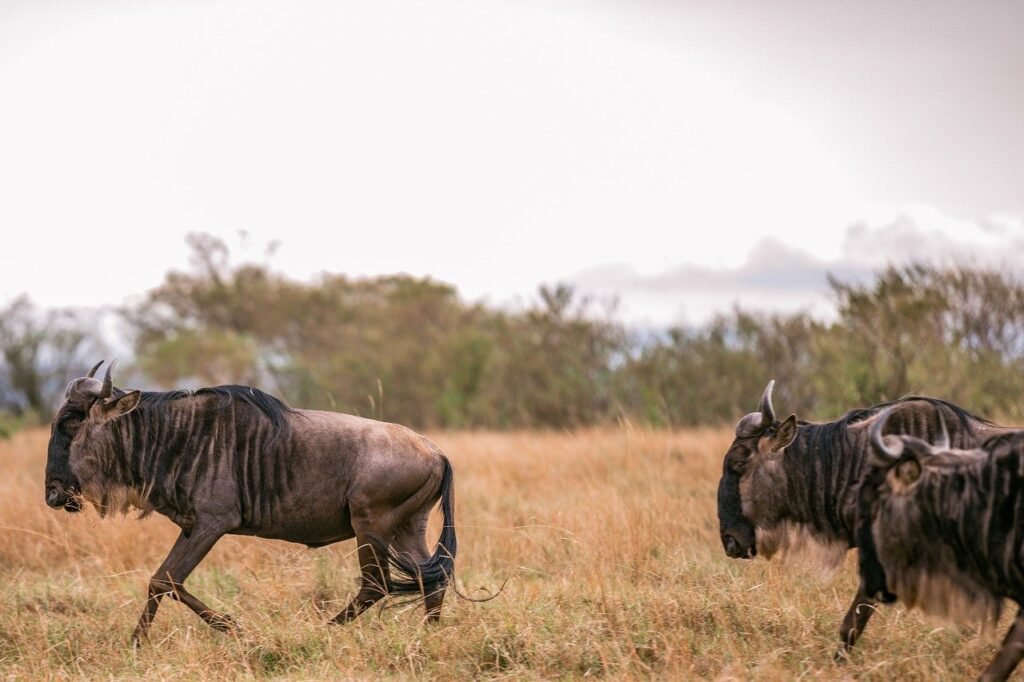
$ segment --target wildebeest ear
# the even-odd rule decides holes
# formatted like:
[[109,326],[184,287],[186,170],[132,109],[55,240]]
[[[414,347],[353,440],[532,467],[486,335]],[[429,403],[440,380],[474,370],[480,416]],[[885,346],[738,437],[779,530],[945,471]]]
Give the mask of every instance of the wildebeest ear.
[[128,414],[138,406],[141,398],[141,392],[138,390],[132,390],[112,399],[98,402],[93,409],[99,412],[100,419],[104,422],[112,420]]
[[795,438],[797,433],[797,419],[795,414],[791,414],[778,426],[774,434],[770,435],[769,446],[770,450],[775,451],[779,451],[791,444]]

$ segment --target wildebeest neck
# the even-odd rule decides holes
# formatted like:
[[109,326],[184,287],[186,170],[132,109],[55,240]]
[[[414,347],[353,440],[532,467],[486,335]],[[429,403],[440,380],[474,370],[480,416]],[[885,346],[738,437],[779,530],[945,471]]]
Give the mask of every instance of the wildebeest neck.
[[912,396],[900,400],[852,411],[837,420],[824,423],[801,423],[795,440],[786,450],[781,461],[786,489],[785,497],[771,511],[776,520],[803,526],[819,539],[856,546],[857,494],[870,452],[869,427],[885,408],[894,407],[887,431],[915,436],[931,441],[937,436],[939,428],[938,413],[945,413],[954,447],[975,448],[984,434],[998,432],[1000,428],[948,402],[932,398]]
[[[155,509],[180,522],[191,517],[194,484],[200,480],[218,480],[224,485],[232,485],[247,473],[238,469],[248,452],[268,453],[288,442],[288,416],[295,412],[275,398],[255,389],[239,386],[222,386],[193,392],[185,391],[143,393],[138,409],[109,424],[110,436],[100,451],[92,453],[95,460],[89,469],[89,482],[82,483],[114,506],[108,511],[124,511],[127,504]],[[270,473],[284,477],[288,473],[282,466],[280,471]],[[268,457],[269,462],[280,462],[280,457]],[[242,503],[250,499],[240,490]]]
[[853,544],[856,483],[861,475],[865,459],[864,455],[857,446],[857,439],[848,431],[848,420],[841,420],[820,424],[800,424],[796,439],[784,452],[781,463],[786,484],[785,499],[780,501],[779,518],[785,522],[805,525],[823,540]]

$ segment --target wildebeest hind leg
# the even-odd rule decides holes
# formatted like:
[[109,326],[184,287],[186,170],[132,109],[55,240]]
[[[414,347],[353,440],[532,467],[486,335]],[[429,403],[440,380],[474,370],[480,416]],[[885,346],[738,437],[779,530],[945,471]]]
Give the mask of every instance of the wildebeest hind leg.
[[184,603],[206,622],[217,629],[226,630],[234,624],[229,616],[212,611],[205,604],[185,590],[183,583],[215,544],[223,535],[223,531],[213,531],[197,528],[187,538],[184,533],[179,535],[168,556],[151,579],[149,585],[147,602],[132,637],[133,643],[139,643],[147,634],[160,602],[164,596],[169,596]]
[[867,597],[862,585],[858,590],[843,620],[840,631],[841,645],[835,656],[837,662],[843,661],[858,639],[876,609],[875,602]]
[[979,679],[986,681],[997,681],[1006,680],[1024,657],[1024,608],[1021,608],[1017,615],[1002,643],[1000,650]]
[[[424,512],[409,522],[396,536],[393,542],[395,551],[409,558],[414,565],[423,565],[429,560],[430,556],[425,544],[425,533],[428,513],[430,511],[428,507]],[[445,594],[445,586],[423,585],[424,591],[424,604],[426,612],[426,618],[428,622],[439,622]]]
[[358,548],[357,552],[361,570],[361,586],[359,591],[347,607],[333,619],[333,623],[345,623],[353,619],[375,603],[387,595],[387,587],[390,582],[388,559],[388,544],[376,535],[357,535]]

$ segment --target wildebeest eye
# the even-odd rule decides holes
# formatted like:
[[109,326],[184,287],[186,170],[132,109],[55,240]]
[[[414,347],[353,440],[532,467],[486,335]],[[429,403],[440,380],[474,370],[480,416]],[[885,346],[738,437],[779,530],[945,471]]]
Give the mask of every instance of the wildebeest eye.
[[742,474],[749,459],[749,453],[740,451],[742,452],[734,452],[729,454],[727,460],[729,469],[738,474]]
[[59,426],[60,431],[65,435],[69,437],[73,437],[81,423],[81,419],[76,415],[74,416],[69,416],[62,419]]

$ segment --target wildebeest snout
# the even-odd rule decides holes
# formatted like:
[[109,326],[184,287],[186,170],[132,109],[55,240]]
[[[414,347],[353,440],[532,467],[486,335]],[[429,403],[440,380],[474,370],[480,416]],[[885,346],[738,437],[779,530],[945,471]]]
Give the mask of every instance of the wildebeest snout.
[[727,555],[731,558],[737,558],[750,559],[756,556],[756,546],[751,542],[744,542],[733,532],[728,530],[722,532],[721,537],[724,549]]
[[46,490],[46,502],[49,507],[56,509],[62,508],[69,512],[77,512],[81,510],[81,506],[75,494],[66,487],[62,482],[55,481],[48,484]]

